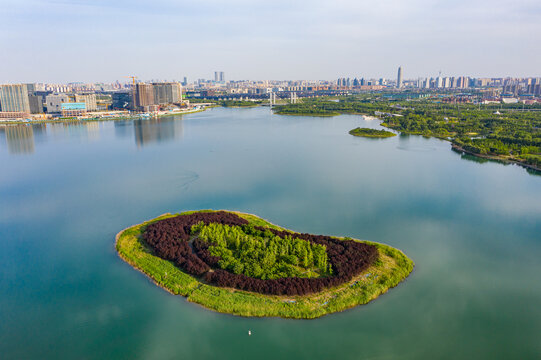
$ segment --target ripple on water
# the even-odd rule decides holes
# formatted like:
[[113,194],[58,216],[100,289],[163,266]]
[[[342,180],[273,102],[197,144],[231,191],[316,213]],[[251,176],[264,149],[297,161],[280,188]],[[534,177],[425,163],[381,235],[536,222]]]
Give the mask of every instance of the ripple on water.
[[405,151],[418,152],[430,152],[438,150],[435,148],[437,147],[425,146],[407,146],[399,145],[401,146],[397,146],[397,149]]

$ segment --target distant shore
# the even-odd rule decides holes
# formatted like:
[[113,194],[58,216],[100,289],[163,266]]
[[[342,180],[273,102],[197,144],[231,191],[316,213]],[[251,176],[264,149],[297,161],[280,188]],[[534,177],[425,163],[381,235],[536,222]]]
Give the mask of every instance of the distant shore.
[[537,167],[534,165],[529,164],[507,157],[498,156],[494,155],[478,154],[467,150],[453,143],[451,145],[453,150],[460,153],[463,153],[484,159],[503,163],[514,164],[518,165],[527,169],[530,169],[541,173],[541,168]]
[[31,124],[77,122],[113,121],[130,120],[153,118],[158,118],[168,116],[191,114],[204,111],[214,106],[210,106],[186,111],[151,113],[131,114],[124,116],[113,116],[109,117],[105,116],[99,117],[77,117],[55,118],[47,119],[25,120],[6,120],[0,119],[0,125],[12,125]]

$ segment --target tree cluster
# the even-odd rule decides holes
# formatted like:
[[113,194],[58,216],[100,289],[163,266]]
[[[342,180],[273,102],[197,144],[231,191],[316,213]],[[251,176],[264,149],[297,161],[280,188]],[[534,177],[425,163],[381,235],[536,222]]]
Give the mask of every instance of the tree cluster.
[[[210,255],[206,254],[199,256],[207,258],[211,256],[220,259],[217,266],[236,274],[243,274],[253,278],[268,279],[287,277],[311,277],[319,275],[325,275],[329,272],[327,255],[325,246],[317,244],[288,235],[282,238],[269,231],[260,231],[251,226],[232,226],[214,223],[207,225],[201,223],[192,227],[192,233],[198,236],[196,247],[201,251],[208,251]],[[205,246],[199,242],[208,243],[210,246]]]
[[395,134],[389,131],[384,130],[380,130],[369,128],[364,128],[358,127],[349,131],[349,134],[356,136],[368,137],[383,138],[396,136]]

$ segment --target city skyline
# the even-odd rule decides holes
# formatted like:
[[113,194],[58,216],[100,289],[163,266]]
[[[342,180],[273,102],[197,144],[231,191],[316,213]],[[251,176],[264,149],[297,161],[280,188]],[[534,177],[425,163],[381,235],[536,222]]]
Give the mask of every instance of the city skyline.
[[7,50],[0,55],[3,67],[0,71],[0,82],[109,82],[135,73],[141,78],[188,79],[211,78],[215,69],[225,72],[228,80],[285,79],[332,79],[348,74],[361,74],[365,77],[395,78],[397,66],[402,65],[405,79],[442,76],[498,77],[541,77],[537,59],[541,56],[536,35],[541,31],[541,3],[528,0],[515,2],[495,1],[460,1],[449,4],[421,0],[405,3],[395,0],[383,3],[343,1],[329,3],[317,1],[257,3],[245,1],[220,2],[216,1],[192,2],[161,0],[151,3],[121,0],[114,2],[79,0],[20,1],[2,0],[4,10],[0,16],[0,39]]

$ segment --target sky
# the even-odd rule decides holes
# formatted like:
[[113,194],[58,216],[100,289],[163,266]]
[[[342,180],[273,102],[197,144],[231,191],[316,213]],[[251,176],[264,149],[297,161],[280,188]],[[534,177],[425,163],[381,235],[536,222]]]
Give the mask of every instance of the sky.
[[127,81],[126,76],[134,75],[142,79],[180,80],[185,76],[191,81],[200,78],[213,79],[215,71],[224,71],[226,80],[280,80],[284,79],[331,80],[341,77],[395,78],[398,66],[402,66],[405,79],[441,76],[501,77],[541,76],[541,0],[315,0],[151,0],[0,0],[0,83],[19,82],[96,82]]

